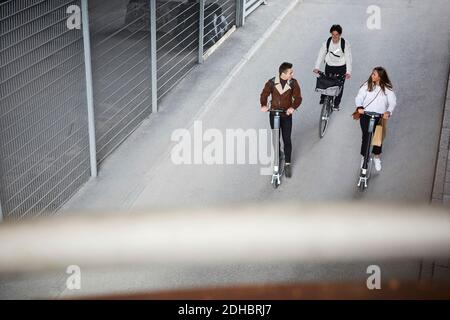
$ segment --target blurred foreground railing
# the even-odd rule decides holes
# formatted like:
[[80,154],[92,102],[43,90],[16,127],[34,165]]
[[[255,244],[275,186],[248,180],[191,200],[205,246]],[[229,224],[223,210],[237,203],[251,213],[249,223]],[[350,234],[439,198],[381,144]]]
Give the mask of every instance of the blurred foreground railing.
[[357,282],[325,282],[285,284],[244,285],[223,287],[196,288],[172,290],[143,292],[130,294],[117,293],[108,295],[101,295],[84,297],[87,299],[105,299],[109,300],[113,299],[128,300],[321,300],[325,299],[340,300],[371,299],[391,299],[418,300],[433,299],[450,300],[450,283],[415,283],[393,280],[382,284],[380,290],[369,290],[363,281]]
[[116,265],[161,265],[179,263],[186,265],[199,265],[229,263],[286,261],[299,262],[340,262],[373,259],[450,257],[450,213],[443,208],[402,206],[383,206],[379,204],[356,203],[345,205],[298,205],[294,204],[270,206],[229,207],[206,210],[188,210],[117,214],[66,215],[51,219],[28,221],[16,224],[6,222],[0,226],[0,273],[48,270],[75,265],[82,265],[86,267],[98,267]]

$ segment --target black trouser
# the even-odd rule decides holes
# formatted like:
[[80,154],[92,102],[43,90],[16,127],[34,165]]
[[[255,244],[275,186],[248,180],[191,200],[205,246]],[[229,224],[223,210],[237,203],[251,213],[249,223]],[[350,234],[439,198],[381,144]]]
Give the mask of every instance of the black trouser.
[[[325,69],[325,74],[328,76],[338,75],[342,76],[346,74],[346,65],[340,66],[330,66],[326,64]],[[340,94],[336,97],[335,98],[334,102],[335,108],[339,106],[341,101],[344,89],[345,77],[344,80],[342,84],[342,88]],[[321,98],[320,103],[324,103],[325,95],[321,95]]]
[[[360,124],[362,132],[362,143],[360,152],[362,156],[366,156],[365,155],[368,145],[369,143],[370,145],[368,129],[371,117],[367,115],[361,115],[360,122]],[[378,155],[382,153],[382,146],[373,146],[373,154]],[[372,134],[372,138],[375,131],[375,128],[381,118],[375,118],[374,126]]]
[[[285,158],[285,162],[290,164],[291,160],[292,146],[291,140],[292,124],[292,116],[287,116],[285,117],[280,117],[280,126],[281,132],[280,139],[282,138],[283,139]],[[270,123],[271,129],[274,129],[274,114],[270,112]],[[281,148],[279,148],[280,152],[281,154]],[[280,146],[280,142],[279,140],[279,144]]]

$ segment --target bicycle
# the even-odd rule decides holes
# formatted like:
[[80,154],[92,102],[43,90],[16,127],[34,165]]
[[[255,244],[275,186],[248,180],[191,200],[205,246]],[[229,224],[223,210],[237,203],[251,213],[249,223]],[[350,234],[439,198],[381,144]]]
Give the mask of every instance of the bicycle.
[[325,99],[322,108],[320,116],[319,127],[319,137],[323,138],[327,129],[329,120],[334,110],[334,100],[340,93],[342,89],[345,75],[341,75],[327,76],[323,71],[318,71],[319,76],[317,79],[315,91],[325,95]]
[[282,109],[274,109],[270,108],[269,111],[274,113],[274,124],[272,132],[272,139],[274,150],[274,154],[273,173],[271,178],[271,182],[272,186],[276,189],[281,183],[281,178],[284,173],[284,168],[282,165],[283,155],[280,151],[280,120],[281,114],[287,112]]
[[365,111],[364,114],[370,116],[370,120],[368,128],[368,132],[369,134],[367,147],[365,153],[363,164],[360,171],[360,174],[357,186],[362,193],[368,188],[368,182],[370,178],[373,165],[373,155],[372,151],[373,145],[372,140],[374,132],[375,126],[375,118],[380,118],[384,115],[378,113]]

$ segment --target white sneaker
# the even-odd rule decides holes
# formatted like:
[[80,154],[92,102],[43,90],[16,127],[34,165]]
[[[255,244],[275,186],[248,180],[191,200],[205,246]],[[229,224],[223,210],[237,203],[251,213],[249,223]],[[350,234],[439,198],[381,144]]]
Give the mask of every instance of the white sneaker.
[[374,163],[376,171],[379,171],[377,172],[381,171],[382,168],[381,163],[381,159],[379,158],[374,157]]

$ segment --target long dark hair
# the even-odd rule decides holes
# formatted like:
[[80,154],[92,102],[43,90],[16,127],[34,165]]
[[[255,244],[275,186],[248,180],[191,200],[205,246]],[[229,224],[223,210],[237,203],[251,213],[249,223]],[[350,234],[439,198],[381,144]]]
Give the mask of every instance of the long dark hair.
[[387,88],[391,90],[393,89],[393,86],[390,80],[386,70],[383,67],[379,66],[380,67],[375,67],[372,71],[372,72],[367,81],[368,86],[368,90],[369,92],[373,91],[374,84],[372,80],[372,73],[376,70],[380,78],[379,84],[384,94],[385,92],[386,87]]

